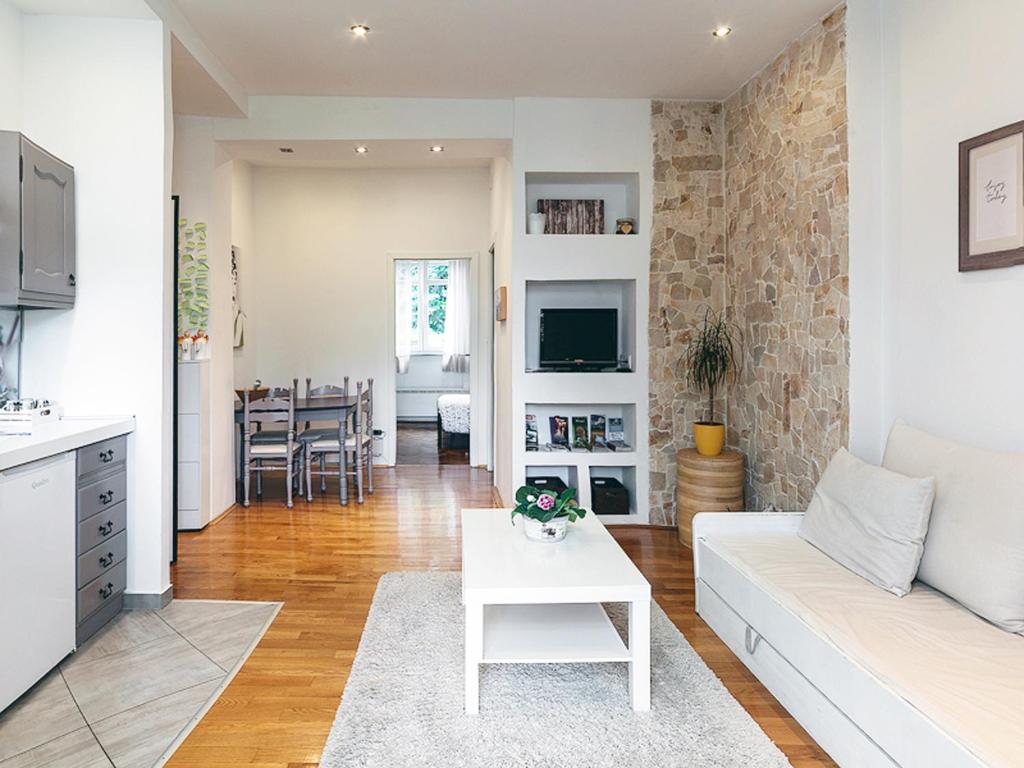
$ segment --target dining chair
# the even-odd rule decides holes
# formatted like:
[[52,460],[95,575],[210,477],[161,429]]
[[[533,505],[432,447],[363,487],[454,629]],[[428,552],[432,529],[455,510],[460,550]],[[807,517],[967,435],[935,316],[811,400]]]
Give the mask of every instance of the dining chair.
[[[305,466],[307,449],[310,444],[318,440],[329,440],[338,436],[338,427],[337,423],[331,426],[314,426],[310,421],[306,421],[304,431],[298,436],[303,450],[301,466]],[[330,397],[348,397],[349,377],[345,375],[342,387],[328,384],[313,388],[311,386],[311,378],[307,377],[306,382],[306,396],[307,400]],[[327,454],[322,451],[319,455],[320,469],[320,487],[321,493],[326,492],[326,468]],[[312,489],[308,488],[307,499],[311,500]]]
[[[271,429],[263,429],[261,424],[257,423],[257,429],[252,435],[252,441],[253,445],[274,444],[284,444],[287,439],[287,430]],[[285,387],[270,387],[262,399],[277,399],[290,397],[293,392],[297,393],[298,379],[293,377],[291,390]],[[256,494],[258,498],[262,498],[262,476],[257,473],[256,484]],[[300,463],[300,470],[297,474],[298,494],[302,495],[303,489],[302,484],[303,480]]]
[[[368,430],[367,425],[372,425],[372,378],[365,392],[361,381],[356,383],[356,406],[353,411],[351,431],[349,430],[346,417],[339,419],[337,429],[330,436],[322,437],[305,444],[305,475],[307,500],[312,500],[312,475],[317,474],[322,477],[339,477],[339,483],[347,483],[350,476],[355,476],[358,502],[364,503],[364,481],[363,472],[365,459],[369,458],[367,475],[368,485],[372,486],[372,426]],[[321,469],[315,473],[312,467],[314,458],[319,459]],[[336,459],[338,471],[329,470],[326,465]],[[349,455],[353,458],[350,470]]]
[[[251,474],[256,473],[258,496],[261,489],[261,478],[263,472],[285,470],[288,508],[293,508],[293,481],[296,471],[296,462],[301,449],[295,438],[295,411],[294,392],[289,390],[285,397],[265,397],[254,402],[250,401],[248,390],[243,395],[243,506],[248,507],[250,503]],[[254,442],[253,424],[260,426],[267,424],[286,424],[285,442]]]

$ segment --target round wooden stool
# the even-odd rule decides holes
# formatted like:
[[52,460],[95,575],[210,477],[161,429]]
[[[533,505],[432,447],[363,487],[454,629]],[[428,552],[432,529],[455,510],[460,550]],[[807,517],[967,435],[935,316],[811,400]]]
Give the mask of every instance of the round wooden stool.
[[692,519],[698,512],[744,511],[744,453],[725,448],[719,456],[711,457],[701,455],[692,448],[677,451],[677,475],[676,498],[678,538],[683,545],[692,546]]

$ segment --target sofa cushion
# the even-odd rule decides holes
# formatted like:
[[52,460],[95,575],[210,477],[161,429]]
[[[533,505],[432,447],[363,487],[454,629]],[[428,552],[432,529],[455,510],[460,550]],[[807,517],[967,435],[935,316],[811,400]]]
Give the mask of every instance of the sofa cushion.
[[[1020,768],[1024,763],[1024,719],[1021,715],[1021,693],[1024,689],[1024,637],[1007,633],[984,621],[938,591],[918,583],[910,594],[901,599],[872,586],[793,534],[717,534],[699,542],[745,576],[747,583],[738,589],[704,571],[713,565],[705,550],[701,554],[701,577],[736,610],[751,622],[758,633],[825,694],[844,702],[852,719],[862,728],[866,722],[875,724],[867,732],[873,739],[887,733],[888,738],[879,743],[913,759],[894,761],[906,766],[986,765],[995,768]],[[811,647],[784,625],[770,620],[775,604],[782,607],[838,650],[852,665],[872,675],[880,687],[890,690],[935,724],[936,730],[962,745],[977,761],[927,760],[931,735],[923,737],[900,719],[894,729],[878,723],[877,713],[886,713],[887,724],[891,710],[878,707],[880,700],[872,690],[851,685],[849,676],[831,675]]]
[[915,479],[864,462],[841,448],[833,457],[818,484],[799,530],[800,536],[839,563],[874,584],[900,597],[910,592],[922,555],[934,494],[934,482],[931,478]]
[[934,506],[918,575],[920,580],[943,592],[1001,628],[1018,633],[1024,631],[1024,455],[994,452],[970,447],[939,438],[897,421],[890,434],[883,464],[891,470],[915,477],[934,476],[936,485]]

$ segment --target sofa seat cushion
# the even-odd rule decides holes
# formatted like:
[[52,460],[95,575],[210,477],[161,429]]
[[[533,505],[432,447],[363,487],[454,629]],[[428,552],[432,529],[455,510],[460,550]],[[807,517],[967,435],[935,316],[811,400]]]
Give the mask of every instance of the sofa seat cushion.
[[[910,594],[901,598],[874,587],[794,534],[762,534],[742,536],[716,536],[706,544],[732,567],[880,683],[906,701],[987,766],[1024,766],[1024,719],[1021,715],[1021,693],[1024,689],[1024,639],[985,622],[943,594],[918,582]],[[785,654],[774,638],[766,638]],[[790,659],[799,670],[800,659]]]

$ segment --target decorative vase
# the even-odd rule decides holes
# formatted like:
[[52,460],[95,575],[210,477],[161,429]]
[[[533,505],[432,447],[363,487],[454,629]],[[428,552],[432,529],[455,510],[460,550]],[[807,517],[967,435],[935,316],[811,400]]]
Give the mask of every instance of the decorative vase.
[[567,534],[569,521],[568,517],[558,517],[546,522],[524,517],[524,531],[527,538],[531,540],[550,543],[561,541]]
[[725,436],[725,429],[724,424],[708,422],[695,422],[693,426],[694,436],[697,451],[701,456],[714,457],[720,455],[724,446]]
[[544,234],[546,223],[546,214],[540,213],[530,213],[528,216],[528,234]]

